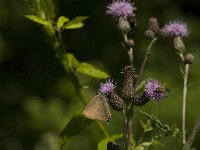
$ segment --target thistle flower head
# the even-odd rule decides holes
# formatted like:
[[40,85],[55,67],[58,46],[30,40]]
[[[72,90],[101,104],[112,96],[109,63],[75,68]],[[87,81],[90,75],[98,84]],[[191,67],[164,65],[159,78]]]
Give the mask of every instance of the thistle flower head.
[[102,93],[107,95],[113,93],[116,86],[114,85],[112,80],[108,79],[110,80],[106,81],[106,83],[101,83],[100,86],[99,91]]
[[174,21],[172,22],[171,22],[165,25],[163,29],[163,32],[164,36],[172,38],[179,37],[177,36],[183,37],[188,36],[188,31],[187,24],[182,22]]
[[150,98],[150,99],[154,101],[158,101],[166,97],[166,91],[164,90],[159,90],[160,86],[164,84],[159,83],[157,80],[149,79],[151,80],[148,80],[145,86],[145,88],[146,96]]
[[134,11],[136,10],[136,7],[133,6],[133,3],[129,2],[131,1],[125,0],[113,0],[112,3],[110,3],[107,7],[107,11],[105,12],[109,15],[113,16],[115,18],[125,17],[132,16]]

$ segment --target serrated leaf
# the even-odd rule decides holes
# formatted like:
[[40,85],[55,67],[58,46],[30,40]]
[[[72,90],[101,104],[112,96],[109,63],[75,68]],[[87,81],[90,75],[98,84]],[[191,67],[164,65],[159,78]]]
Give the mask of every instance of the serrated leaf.
[[83,74],[96,78],[100,78],[104,79],[109,77],[109,76],[108,74],[104,72],[99,69],[96,68],[92,65],[88,63],[84,62],[80,63],[80,65],[77,69],[77,71]]
[[64,16],[60,16],[57,21],[57,28],[60,29],[65,23],[69,21],[69,18],[68,18]]
[[65,147],[64,146],[68,141],[70,138],[79,134],[91,123],[91,120],[88,119],[82,115],[82,110],[79,110],[79,111],[75,113],[71,119],[67,124],[66,126],[62,131],[59,136],[59,140],[60,144],[61,147]]
[[152,126],[154,126],[158,128],[164,132],[166,136],[169,135],[176,136],[174,137],[181,138],[179,137],[178,137],[179,129],[174,125],[170,126],[161,122],[157,117],[151,114],[151,115],[147,113],[140,110],[140,112],[146,116],[151,122]]
[[47,26],[51,25],[51,22],[48,21],[44,19],[34,15],[25,15],[25,17],[35,22],[43,25],[47,25]]
[[98,143],[98,150],[106,150],[107,148],[107,146],[108,142],[117,140],[118,139],[123,137],[123,135],[121,134],[116,134],[108,138],[106,138],[102,140]]
[[89,17],[86,16],[79,16],[81,17],[77,17],[73,19],[69,22],[64,25],[63,29],[76,29],[80,28],[84,26],[83,21]]

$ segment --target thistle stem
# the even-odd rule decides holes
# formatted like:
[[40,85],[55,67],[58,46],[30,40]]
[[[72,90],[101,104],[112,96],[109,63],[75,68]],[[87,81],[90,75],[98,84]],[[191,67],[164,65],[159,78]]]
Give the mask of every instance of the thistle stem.
[[143,74],[145,66],[147,62],[148,58],[151,53],[151,49],[154,43],[157,39],[157,37],[156,37],[152,39],[149,44],[146,50],[145,56],[143,60],[142,64],[140,68],[139,74],[136,84],[135,84],[137,88],[138,83],[139,84]]
[[133,111],[133,107],[132,109],[131,105],[127,105],[126,108],[125,108],[123,113],[124,117],[124,121],[123,134],[122,146],[122,150],[129,150],[131,149],[131,145],[132,129],[132,125]]
[[186,120],[185,122],[186,114],[186,106],[187,90],[187,86],[188,76],[189,68],[189,64],[185,64],[185,67],[183,79],[184,80],[183,85],[183,92],[182,107],[182,139],[183,137],[182,142],[184,145],[186,142],[186,124],[185,126],[186,122],[185,124]]
[[[133,59],[133,48],[129,46],[129,50],[127,51],[129,58],[130,64],[132,67]],[[124,39],[124,41],[128,46],[128,38],[127,34],[125,34],[123,35]]]

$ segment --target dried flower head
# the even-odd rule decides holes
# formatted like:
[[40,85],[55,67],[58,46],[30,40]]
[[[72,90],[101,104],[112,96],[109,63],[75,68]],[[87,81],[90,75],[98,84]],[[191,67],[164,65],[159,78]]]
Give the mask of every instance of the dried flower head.
[[177,36],[183,37],[188,36],[188,31],[187,24],[182,22],[174,21],[172,22],[171,22],[165,25],[162,31],[163,31],[164,36],[172,38],[179,37]]
[[112,0],[114,1],[107,6],[107,11],[105,12],[109,15],[113,16],[115,18],[125,17],[132,16],[134,11],[136,10],[136,9],[131,2],[127,0],[128,1],[124,0]]
[[163,84],[160,83],[156,80],[151,79],[149,80],[148,80],[145,86],[145,88],[146,96],[150,98],[151,100],[158,101],[166,97],[167,91],[163,85]]
[[102,93],[107,95],[113,93],[116,86],[113,84],[113,80],[109,79],[107,79],[109,80],[105,82],[107,83],[101,83],[100,86],[99,91]]

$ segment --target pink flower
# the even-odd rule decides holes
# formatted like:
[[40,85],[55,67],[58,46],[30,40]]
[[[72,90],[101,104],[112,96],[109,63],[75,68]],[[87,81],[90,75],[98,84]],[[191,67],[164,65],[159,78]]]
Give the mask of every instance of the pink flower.
[[115,0],[117,1],[112,0],[114,1],[107,6],[107,10],[106,13],[114,17],[115,18],[125,17],[132,16],[134,11],[136,10],[136,9],[130,1],[122,0]]

